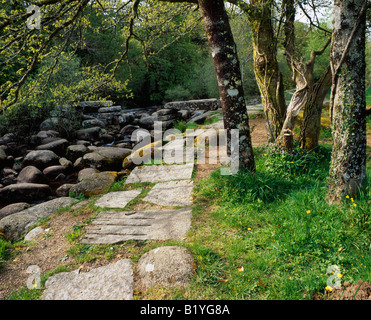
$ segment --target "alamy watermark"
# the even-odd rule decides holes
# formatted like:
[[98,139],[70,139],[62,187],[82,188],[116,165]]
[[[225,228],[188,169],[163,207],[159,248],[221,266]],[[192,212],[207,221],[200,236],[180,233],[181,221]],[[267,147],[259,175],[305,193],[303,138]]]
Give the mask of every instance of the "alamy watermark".
[[[230,131],[230,151],[228,156],[227,147],[227,130],[223,129],[187,129],[185,133],[173,128],[163,131],[162,121],[155,121],[152,135],[148,130],[141,128],[134,131],[130,137],[133,142],[137,143],[133,149],[130,157],[132,162],[136,165],[140,165],[148,163],[157,164],[181,164],[183,163],[212,164],[222,163],[221,175],[228,175],[237,174],[239,167],[239,130],[235,129]],[[164,144],[163,141],[169,141]],[[208,154],[205,153],[208,149]]]
[[340,272],[340,268],[336,265],[332,265],[327,268],[326,273],[330,275],[327,280],[327,288],[336,289],[340,289],[341,287],[341,278],[342,276]]
[[32,13],[32,15],[28,17],[26,22],[27,28],[31,30],[36,29],[40,30],[41,28],[41,12],[40,7],[39,7],[36,5],[31,5],[27,7],[27,13]]
[[26,271],[29,274],[31,274],[27,280],[27,288],[31,290],[34,289],[41,289],[41,272],[40,268],[36,265],[32,265],[28,267]]

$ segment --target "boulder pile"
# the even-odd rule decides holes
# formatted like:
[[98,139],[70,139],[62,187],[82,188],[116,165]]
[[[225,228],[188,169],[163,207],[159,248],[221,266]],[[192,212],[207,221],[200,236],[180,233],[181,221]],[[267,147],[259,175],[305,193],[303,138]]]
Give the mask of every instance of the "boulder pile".
[[[200,123],[214,110],[218,107],[218,100],[212,100],[182,102],[146,108],[128,109],[113,105],[113,101],[90,101],[80,102],[73,106],[59,106],[41,123],[39,132],[30,133],[28,144],[20,143],[15,135],[10,133],[0,137],[0,209],[10,205],[14,208],[23,208],[25,204],[33,205],[60,197],[76,196],[94,194],[105,187],[100,182],[112,183],[118,177],[125,173],[124,160],[130,156],[137,142],[132,136],[134,131],[141,128],[146,129],[151,135],[151,142],[154,142],[153,128],[156,121],[161,121],[163,130],[172,128],[175,122],[180,121]],[[72,131],[68,131],[71,126],[71,119],[78,122],[78,128]],[[84,186],[96,187],[97,190],[85,190]],[[109,175],[99,176],[101,172],[109,172]]]

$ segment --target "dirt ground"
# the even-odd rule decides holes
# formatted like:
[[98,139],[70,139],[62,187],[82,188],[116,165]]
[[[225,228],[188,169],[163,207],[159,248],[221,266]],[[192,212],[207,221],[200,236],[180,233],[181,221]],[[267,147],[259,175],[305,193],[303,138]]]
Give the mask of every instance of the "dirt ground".
[[75,216],[68,212],[63,212],[53,216],[45,227],[45,232],[43,236],[36,241],[32,242],[26,247],[21,246],[16,248],[20,253],[11,261],[5,264],[0,271],[0,300],[11,294],[13,290],[20,288],[26,285],[27,279],[31,276],[26,271],[29,266],[36,265],[41,269],[41,274],[52,270],[59,266],[65,266],[71,264],[71,259],[68,259],[67,252],[71,245],[66,238],[65,234],[71,231],[73,226],[82,223],[87,219],[90,218],[91,212],[82,212]]
[[[25,286],[30,275],[26,271],[29,266],[36,265],[41,268],[41,273],[45,273],[53,270],[58,266],[68,266],[75,263],[66,253],[72,246],[65,236],[74,226],[82,224],[91,217],[92,211],[88,206],[77,208],[73,211],[62,212],[52,217],[44,227],[47,231],[38,240],[30,243],[28,247],[20,246],[17,249],[19,254],[15,258],[4,265],[0,270],[0,301],[9,296],[14,290],[19,289]],[[346,287],[343,295],[336,291],[331,296],[332,299],[352,299],[357,288],[356,299],[364,300],[371,299],[371,284],[365,282],[360,289],[358,284],[350,284]],[[252,130],[252,137],[253,147],[267,143],[265,124],[265,120],[261,118],[250,119],[250,123]],[[218,165],[207,164],[207,160],[205,165],[198,164],[194,180],[196,182],[209,176],[211,172],[217,169]],[[104,263],[104,259],[89,263],[85,263],[78,267],[83,271],[88,271],[92,268],[97,267]],[[313,299],[323,299],[323,296],[316,294]],[[119,255],[121,259],[125,257]]]
[[370,283],[359,280],[357,284],[353,284],[349,282],[345,282],[341,289],[336,289],[329,293],[316,293],[313,298],[315,300],[371,300],[371,285]]

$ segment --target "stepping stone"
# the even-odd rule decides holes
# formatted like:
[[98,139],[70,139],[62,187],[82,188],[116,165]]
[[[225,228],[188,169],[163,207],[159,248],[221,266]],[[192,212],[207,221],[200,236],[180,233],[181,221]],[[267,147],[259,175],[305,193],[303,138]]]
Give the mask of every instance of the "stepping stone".
[[132,263],[130,259],[124,259],[112,264],[93,269],[89,272],[79,273],[79,270],[58,273],[50,277],[46,282],[46,289],[42,297],[43,300],[132,300],[133,296],[133,287],[134,283],[133,276]]
[[82,239],[81,243],[86,244],[115,244],[130,240],[149,240],[153,239],[164,240],[179,240],[185,237],[191,225],[191,209],[179,209],[177,210],[155,210],[141,211],[101,212],[91,224],[87,226],[85,237]]
[[189,180],[181,180],[179,181],[174,181],[164,182],[156,184],[143,200],[152,203],[159,205],[166,206],[188,206],[192,205],[192,201],[190,199],[193,189],[193,181]]
[[[194,143],[192,140],[192,144],[188,145],[185,139],[176,139],[171,141],[162,147],[163,155],[162,155],[164,163],[169,164],[174,164],[193,163],[195,158],[195,153],[196,149],[194,147]],[[186,137],[191,140],[197,136],[189,135]]]
[[137,265],[137,269],[139,281],[138,285],[140,289],[144,290],[157,285],[169,287],[183,286],[187,286],[192,277],[195,267],[194,259],[190,252],[183,247],[177,246],[164,246],[152,250],[144,254],[139,260]]
[[101,207],[116,208],[121,208],[123,209],[129,202],[135,198],[140,194],[142,190],[140,189],[138,190],[121,191],[115,192],[111,192],[106,194],[100,198],[95,202],[95,206]]
[[192,174],[194,165],[193,163],[190,164],[180,165],[158,166],[160,165],[142,166],[136,167],[130,174],[126,181],[126,184],[131,183],[151,182],[152,183],[156,182],[160,182],[172,180],[178,180],[191,179]]
[[172,141],[171,141],[162,147],[161,149],[163,152],[163,159],[166,164],[182,164],[186,161],[184,145],[185,147],[185,141],[186,140],[178,138]]

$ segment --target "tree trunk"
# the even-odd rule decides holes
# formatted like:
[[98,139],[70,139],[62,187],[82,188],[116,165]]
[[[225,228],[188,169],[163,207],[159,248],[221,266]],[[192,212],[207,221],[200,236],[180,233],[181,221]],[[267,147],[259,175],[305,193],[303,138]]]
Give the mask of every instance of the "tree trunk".
[[240,66],[236,48],[229,22],[228,16],[225,9],[223,0],[199,0],[199,5],[204,21],[209,44],[211,49],[218,82],[222,108],[223,112],[224,126],[227,132],[227,145],[228,154],[231,155],[233,149],[231,135],[231,130],[235,129],[239,130],[239,140],[238,159],[240,167],[255,173],[255,164],[251,140],[251,135],[248,116],[241,78]]
[[296,123],[299,112],[304,108],[304,117],[301,131],[300,144],[303,149],[310,150],[318,146],[321,121],[321,111],[324,98],[331,86],[331,75],[330,68],[327,68],[318,82],[314,83],[314,67],[317,56],[322,55],[330,43],[330,38],[320,51],[312,51],[310,59],[306,62],[303,62],[303,57],[297,56],[295,38],[295,21],[296,9],[294,0],[283,0],[283,5],[285,17],[284,29],[285,33],[285,51],[288,64],[293,74],[293,80],[296,84],[296,91],[293,96],[288,107],[286,119],[281,132],[281,137],[287,129],[293,130]]
[[331,110],[333,133],[333,147],[329,181],[328,199],[329,203],[340,203],[345,195],[355,197],[366,180],[366,121],[365,116],[366,112],[365,95],[365,33],[367,0],[334,0],[334,30],[331,51],[331,59],[332,81]]
[[277,52],[276,41],[274,34],[272,23],[271,0],[250,0],[249,18],[251,27],[254,57],[254,70],[258,86],[261,94],[266,120],[268,141],[274,142],[280,133],[285,119],[287,109],[284,97],[284,89],[282,77],[276,57]]
[[323,102],[327,93],[331,87],[331,72],[329,66],[325,71],[320,79],[310,88],[304,108],[304,112],[303,121],[301,127],[300,142],[301,148],[302,148],[308,151],[313,149],[318,146],[319,142],[319,138],[321,126],[321,116],[322,112]]

